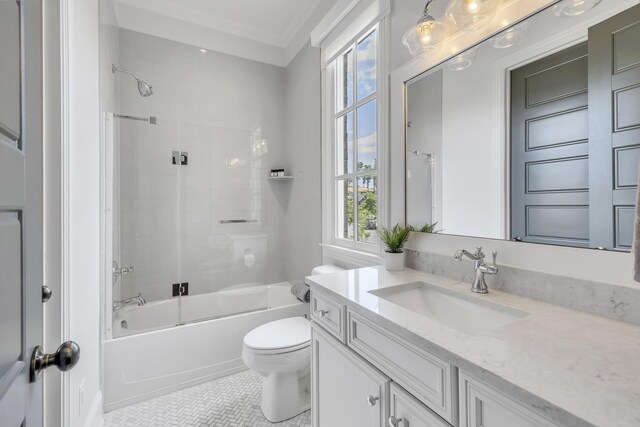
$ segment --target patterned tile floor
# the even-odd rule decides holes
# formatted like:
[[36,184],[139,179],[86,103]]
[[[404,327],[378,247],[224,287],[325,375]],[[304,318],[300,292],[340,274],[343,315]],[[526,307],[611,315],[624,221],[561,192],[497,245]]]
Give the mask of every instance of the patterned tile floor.
[[105,427],[191,427],[264,427],[268,426],[289,427],[311,427],[310,410],[285,422],[272,424],[265,419],[260,408],[262,378],[252,371],[246,371],[126,407],[105,414]]

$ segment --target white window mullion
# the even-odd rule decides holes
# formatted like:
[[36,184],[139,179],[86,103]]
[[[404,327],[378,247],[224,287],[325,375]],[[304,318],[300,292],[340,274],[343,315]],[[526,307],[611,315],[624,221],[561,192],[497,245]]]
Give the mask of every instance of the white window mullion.
[[[382,134],[382,116],[384,97],[381,92],[386,85],[381,70],[387,70],[379,62],[385,57],[381,52],[386,34],[381,34],[382,25],[376,25],[343,48],[341,53],[324,71],[323,99],[324,103],[323,115],[329,123],[324,126],[325,131],[323,159],[330,161],[328,167],[323,167],[327,190],[323,196],[325,211],[325,243],[337,247],[370,253],[374,257],[380,253],[375,230],[366,230],[370,220],[380,221],[383,206],[380,202],[381,170],[384,166],[381,162],[380,149]],[[345,129],[351,129],[350,149],[344,146],[349,139],[345,134]],[[347,212],[349,187],[351,191],[352,208]],[[358,170],[359,161],[365,163],[369,169]],[[363,181],[365,189],[360,193],[359,179]],[[359,220],[359,213],[364,210],[363,225]],[[343,73],[346,66],[350,79]],[[345,155],[351,156],[346,163]],[[357,98],[365,94],[363,99]],[[352,221],[347,220],[352,215]]]

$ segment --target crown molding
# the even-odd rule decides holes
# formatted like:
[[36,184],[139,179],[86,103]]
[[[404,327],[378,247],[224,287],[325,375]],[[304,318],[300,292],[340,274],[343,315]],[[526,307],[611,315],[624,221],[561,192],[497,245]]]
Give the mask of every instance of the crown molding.
[[322,0],[315,0],[307,7],[300,6],[287,26],[282,33],[267,31],[258,31],[252,26],[225,19],[193,9],[187,8],[172,1],[164,0],[115,0],[118,10],[122,6],[127,6],[194,24],[213,30],[249,40],[284,49],[289,46],[319,5]]

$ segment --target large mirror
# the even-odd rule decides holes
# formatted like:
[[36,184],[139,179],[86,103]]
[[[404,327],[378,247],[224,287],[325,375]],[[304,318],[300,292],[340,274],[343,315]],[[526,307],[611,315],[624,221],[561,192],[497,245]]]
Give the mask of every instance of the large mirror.
[[585,13],[573,17],[556,4],[407,82],[406,103],[406,222],[417,227],[436,223],[434,231],[450,234],[622,251],[629,251],[631,247],[640,150],[640,6],[637,1],[604,0]]

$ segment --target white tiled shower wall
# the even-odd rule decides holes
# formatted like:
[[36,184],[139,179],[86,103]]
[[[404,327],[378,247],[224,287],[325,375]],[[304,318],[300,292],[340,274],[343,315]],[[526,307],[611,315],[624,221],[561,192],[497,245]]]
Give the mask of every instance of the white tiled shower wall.
[[[138,94],[135,80],[123,74],[117,75],[119,103],[116,113],[130,116],[157,117],[157,125],[120,118],[121,265],[134,265],[135,271],[122,279],[122,296],[127,297],[141,292],[149,300],[171,298],[171,283],[189,282],[189,294],[210,292],[235,284],[253,282],[271,283],[285,280],[285,216],[290,189],[280,183],[270,183],[267,179],[269,169],[277,167],[288,168],[284,130],[284,112],[285,72],[283,68],[209,51],[151,36],[120,29],[118,66],[132,71],[153,86],[154,95],[145,99]],[[171,151],[188,151],[189,163],[186,167],[171,165]],[[259,220],[254,224],[221,225],[219,221],[233,219]],[[267,140],[267,153],[253,150],[263,140]],[[246,251],[254,257],[243,258]]]

